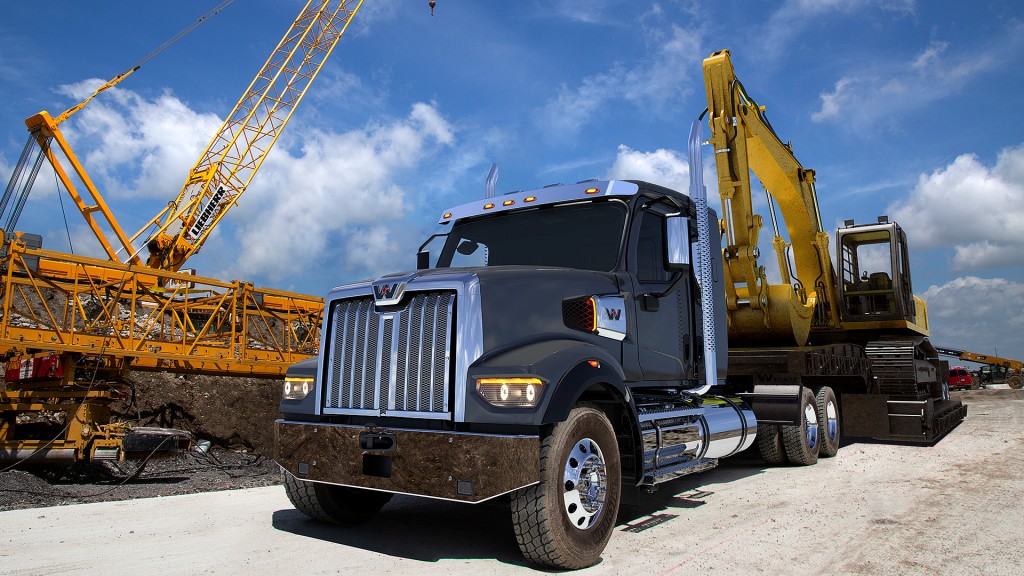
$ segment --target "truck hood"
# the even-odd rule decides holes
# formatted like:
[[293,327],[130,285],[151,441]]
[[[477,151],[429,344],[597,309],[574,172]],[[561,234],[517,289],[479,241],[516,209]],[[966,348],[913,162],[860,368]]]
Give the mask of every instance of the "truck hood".
[[335,288],[328,297],[328,305],[335,299],[361,295],[372,295],[378,311],[401,305],[411,293],[453,288],[464,301],[459,304],[459,322],[471,321],[474,315],[480,324],[481,352],[488,353],[520,343],[559,335],[588,340],[599,337],[567,327],[563,319],[563,302],[588,296],[617,294],[622,290],[613,273],[551,267],[521,266],[496,266],[488,267],[427,269],[386,275],[376,279]]

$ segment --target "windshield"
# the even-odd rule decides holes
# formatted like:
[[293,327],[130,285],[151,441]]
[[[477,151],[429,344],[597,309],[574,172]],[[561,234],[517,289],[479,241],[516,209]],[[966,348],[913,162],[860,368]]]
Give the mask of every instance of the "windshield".
[[507,213],[488,218],[457,222],[448,236],[437,262],[437,267],[520,265],[551,266],[610,272],[617,264],[619,247],[626,216],[626,206],[619,201],[607,202],[591,202],[545,207],[534,210]]

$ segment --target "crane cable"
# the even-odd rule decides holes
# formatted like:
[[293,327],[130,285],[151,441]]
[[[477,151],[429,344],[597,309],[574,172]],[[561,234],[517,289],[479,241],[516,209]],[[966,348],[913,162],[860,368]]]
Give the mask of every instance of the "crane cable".
[[211,17],[220,12],[235,0],[224,0],[219,4],[158,47],[150,52],[128,69],[118,74],[103,84],[84,100],[68,109],[54,119],[54,123],[59,125],[84,107],[100,93],[116,85],[182,38]]
[[147,63],[207,20],[220,12],[235,0],[223,0],[222,2],[192,23],[184,28],[171,38],[145,56],[132,66],[132,69],[136,69]]

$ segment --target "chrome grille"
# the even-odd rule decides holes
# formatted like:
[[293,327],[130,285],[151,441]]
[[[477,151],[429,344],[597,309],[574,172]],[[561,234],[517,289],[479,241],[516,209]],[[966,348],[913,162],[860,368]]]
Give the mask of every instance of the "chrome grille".
[[330,367],[325,388],[325,409],[342,412],[401,416],[446,417],[449,411],[448,401],[451,382],[450,352],[453,329],[455,292],[410,292],[400,307],[378,313],[370,296],[343,300],[334,305],[332,313],[332,340],[327,348],[330,355]]

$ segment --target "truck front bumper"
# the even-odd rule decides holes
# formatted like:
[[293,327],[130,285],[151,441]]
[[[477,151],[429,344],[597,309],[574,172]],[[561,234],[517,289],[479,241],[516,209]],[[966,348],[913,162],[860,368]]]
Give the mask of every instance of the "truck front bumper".
[[399,493],[476,503],[537,483],[540,478],[539,464],[540,440],[538,436],[522,436],[393,429],[277,420],[275,424],[276,461],[299,479]]

